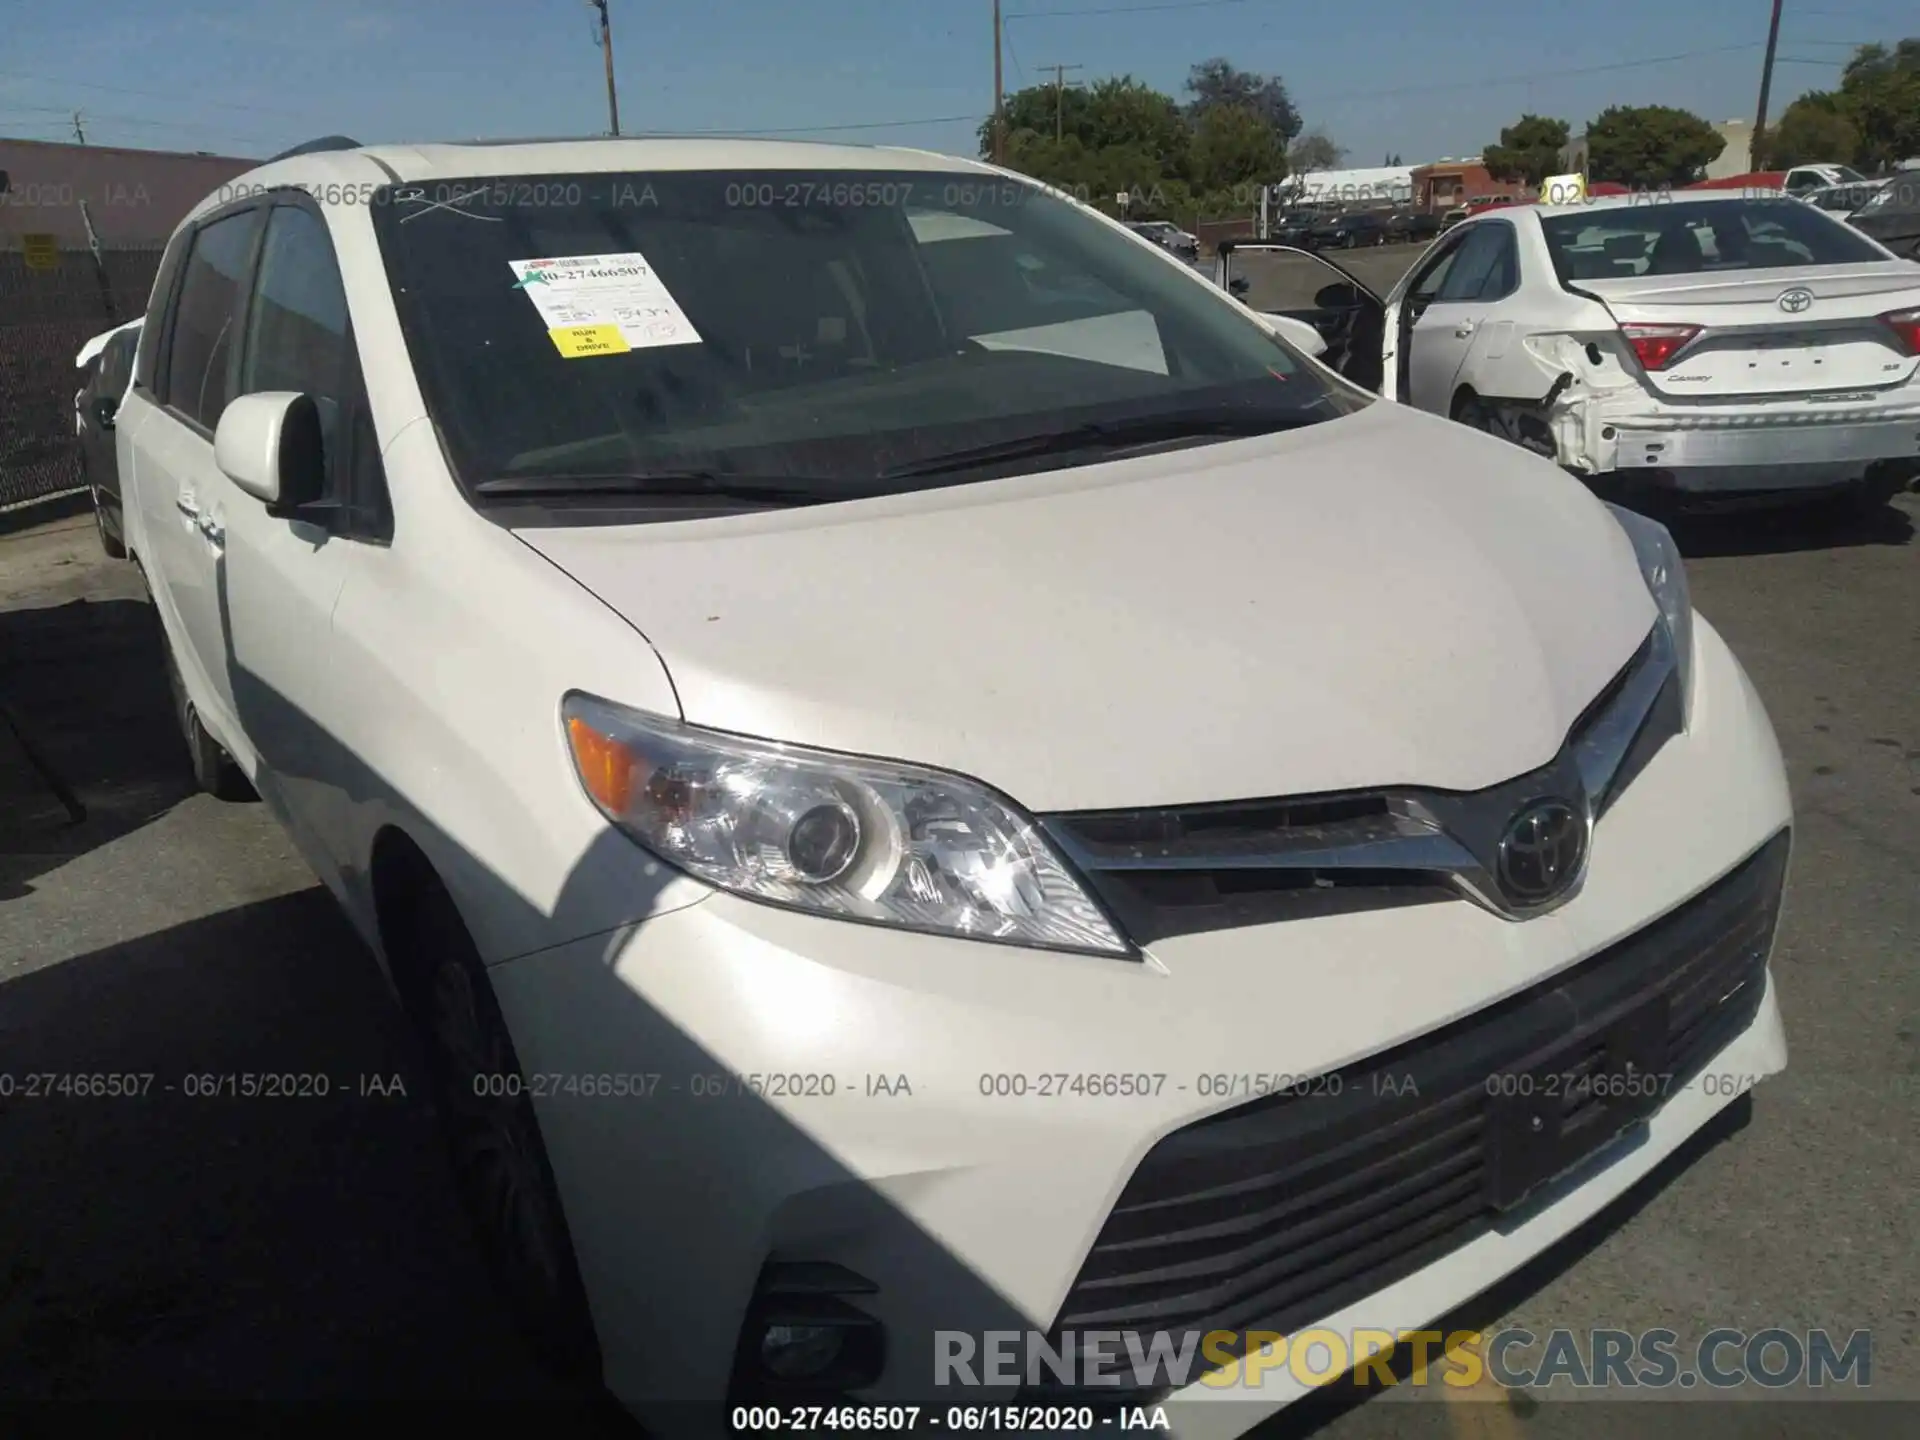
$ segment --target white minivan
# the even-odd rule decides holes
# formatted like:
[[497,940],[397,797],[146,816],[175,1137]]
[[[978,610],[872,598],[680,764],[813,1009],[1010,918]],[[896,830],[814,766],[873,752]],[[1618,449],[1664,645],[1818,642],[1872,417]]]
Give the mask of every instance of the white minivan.
[[[1645,1177],[1733,1098],[1701,1074],[1770,1075],[1787,1059],[1769,967],[1793,818],[1779,750],[1754,687],[1690,598],[1672,539],[1521,448],[1369,394],[1175,258],[1066,196],[974,161],[907,150],[761,142],[608,140],[318,149],[270,162],[197,208],[168,247],[117,426],[129,548],[156,602],[194,768],[208,791],[263,799],[352,918],[418,1025],[461,1182],[508,1299],[554,1365],[617,1396],[659,1434],[720,1434],[834,1406],[853,1429],[928,1427],[990,1399],[1044,1396],[1061,1428],[1146,1396],[1184,1433],[1241,1431],[1305,1392],[1299,1366],[1250,1367],[1220,1405],[1221,1359],[1306,1327],[1417,1329],[1547,1248]],[[1079,1354],[1091,1332],[1125,1339],[1124,1385],[980,1356]]]

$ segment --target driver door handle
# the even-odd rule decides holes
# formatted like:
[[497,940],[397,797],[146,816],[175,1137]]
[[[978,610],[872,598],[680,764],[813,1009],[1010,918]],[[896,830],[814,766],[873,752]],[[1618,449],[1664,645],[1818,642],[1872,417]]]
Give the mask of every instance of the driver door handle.
[[190,519],[198,520],[200,513],[192,501],[182,494],[176,497],[176,507],[179,512]]
[[1455,338],[1469,338],[1475,333],[1477,322],[1470,320],[1459,322],[1454,331]]

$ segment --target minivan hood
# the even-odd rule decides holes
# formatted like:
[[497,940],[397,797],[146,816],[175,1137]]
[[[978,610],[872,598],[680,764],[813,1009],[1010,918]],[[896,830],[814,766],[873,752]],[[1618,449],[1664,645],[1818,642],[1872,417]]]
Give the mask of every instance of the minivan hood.
[[761,737],[948,768],[986,780],[1035,810],[1099,809],[1308,794],[1393,784],[1476,790],[1546,764],[1580,715],[1643,642],[1656,614],[1623,531],[1579,484],[1536,456],[1486,435],[1382,401],[1358,414],[1293,432],[894,497],[687,522],[519,529],[518,536],[633,624],[662,656],[689,723]]

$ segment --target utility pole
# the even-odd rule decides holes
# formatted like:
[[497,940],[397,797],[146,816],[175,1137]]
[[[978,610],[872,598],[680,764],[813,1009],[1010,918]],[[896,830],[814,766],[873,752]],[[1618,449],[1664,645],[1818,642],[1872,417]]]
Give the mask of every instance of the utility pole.
[[1081,65],[1048,64],[1037,67],[1041,71],[1051,70],[1055,72],[1056,106],[1056,142],[1063,138],[1063,95],[1065,86],[1064,74],[1069,71],[1075,71],[1085,68]]
[[992,125],[991,159],[996,165],[1004,163],[1005,135],[1002,55],[1002,17],[1000,0],[993,0],[994,88],[994,107]]
[[1766,124],[1772,78],[1782,11],[1782,0],[1773,0],[1769,33],[1766,45],[1756,116],[1750,149],[1749,168],[1757,168],[1762,164],[1761,151]]
[[76,110],[71,117],[77,142],[83,145],[87,143],[82,124],[82,116],[80,111]]
[[599,32],[597,42],[603,52],[610,124],[610,134],[616,137],[620,134],[608,0],[587,0],[588,4],[597,9],[599,16]]

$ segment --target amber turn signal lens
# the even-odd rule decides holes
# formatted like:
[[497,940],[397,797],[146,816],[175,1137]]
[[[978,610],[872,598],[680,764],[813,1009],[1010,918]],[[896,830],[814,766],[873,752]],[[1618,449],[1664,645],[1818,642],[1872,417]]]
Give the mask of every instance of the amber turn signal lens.
[[577,771],[588,792],[605,810],[616,815],[626,814],[644,762],[627,745],[596,730],[579,717],[570,717],[566,725]]

